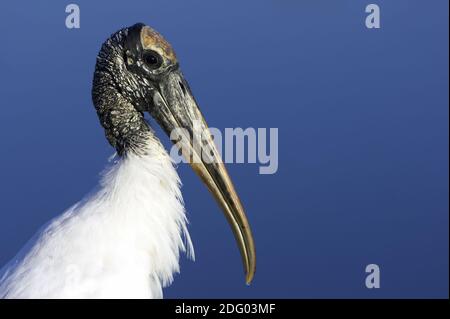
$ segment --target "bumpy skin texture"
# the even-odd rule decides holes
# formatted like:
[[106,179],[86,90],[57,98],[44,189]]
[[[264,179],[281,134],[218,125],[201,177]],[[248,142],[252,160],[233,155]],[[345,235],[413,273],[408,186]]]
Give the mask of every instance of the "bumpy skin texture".
[[[145,141],[152,132],[148,124],[145,120],[142,111],[138,109],[140,105],[147,104],[144,91],[145,85],[142,83],[138,83],[138,79],[126,69],[125,61],[126,41],[129,29],[125,28],[112,35],[102,46],[98,55],[94,75],[92,91],[92,99],[101,123],[105,130],[105,134],[109,142],[117,151],[119,155],[123,155],[130,151],[139,154],[144,152]],[[138,102],[133,104],[132,100]]]

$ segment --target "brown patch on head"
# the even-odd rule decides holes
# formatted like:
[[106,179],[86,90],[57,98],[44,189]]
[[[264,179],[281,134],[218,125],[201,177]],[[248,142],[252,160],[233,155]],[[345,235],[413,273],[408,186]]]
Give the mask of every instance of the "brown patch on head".
[[146,26],[141,29],[141,41],[144,49],[149,49],[154,50],[174,63],[176,63],[177,59],[174,51],[170,44],[165,40],[161,34],[149,27]]

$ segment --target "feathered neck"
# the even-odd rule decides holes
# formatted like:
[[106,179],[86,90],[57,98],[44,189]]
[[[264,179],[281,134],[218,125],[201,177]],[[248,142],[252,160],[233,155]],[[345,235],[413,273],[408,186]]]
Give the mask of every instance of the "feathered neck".
[[143,154],[129,152],[120,157],[113,157],[113,165],[104,172],[101,181],[101,189],[98,194],[100,199],[111,208],[110,212],[111,217],[120,221],[119,225],[125,225],[130,227],[123,232],[132,232],[137,244],[147,251],[151,258],[151,265],[152,275],[156,275],[164,287],[173,281],[173,273],[179,272],[179,252],[186,252],[189,258],[194,258],[194,252],[191,240],[186,226],[187,222],[180,188],[181,182],[171,159],[160,142],[153,134],[149,132]]

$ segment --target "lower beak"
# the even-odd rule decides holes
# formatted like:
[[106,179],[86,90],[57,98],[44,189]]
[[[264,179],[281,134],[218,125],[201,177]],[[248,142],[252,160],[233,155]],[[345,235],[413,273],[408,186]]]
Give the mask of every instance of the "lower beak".
[[176,145],[180,147],[182,153],[198,176],[202,179],[221,207],[233,231],[242,257],[246,276],[246,283],[250,284],[254,276],[256,263],[254,242],[250,227],[242,205],[209,131],[208,127],[204,119],[186,81],[180,71],[176,70],[168,74],[159,84],[159,90],[155,90],[153,97],[153,107],[151,114],[171,138],[178,138]]

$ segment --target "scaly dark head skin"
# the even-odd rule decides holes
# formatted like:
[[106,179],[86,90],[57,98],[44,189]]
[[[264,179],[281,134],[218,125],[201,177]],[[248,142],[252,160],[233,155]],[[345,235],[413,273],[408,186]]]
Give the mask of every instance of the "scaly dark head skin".
[[150,112],[153,105],[152,92],[157,88],[157,84],[170,69],[177,69],[178,65],[175,55],[170,45],[155,31],[141,24],[137,24],[132,27],[121,29],[110,37],[102,46],[98,55],[94,75],[92,94],[93,102],[101,123],[105,130],[105,135],[112,146],[117,150],[118,154],[122,155],[129,151],[139,154],[143,152],[146,139],[151,131],[143,115],[144,110]]
[[[191,166],[207,186],[222,208],[234,232],[243,259],[247,284],[252,280],[255,270],[255,248],[250,228],[241,203],[209,132],[208,128],[189,87],[180,70],[174,51],[170,45],[161,35],[151,28],[142,24],[137,24],[120,30],[111,36],[102,46],[98,55],[94,75],[92,94],[93,102],[109,143],[115,148],[121,157],[131,153],[142,155],[146,153],[147,140],[153,133],[144,117],[143,112],[149,112],[169,136],[175,128],[183,128],[188,135],[182,136],[183,143],[178,146],[183,150],[183,155],[188,154]],[[194,133],[206,138],[203,142],[210,154],[205,156],[193,143]],[[199,123],[201,132],[194,132],[194,123]]]

